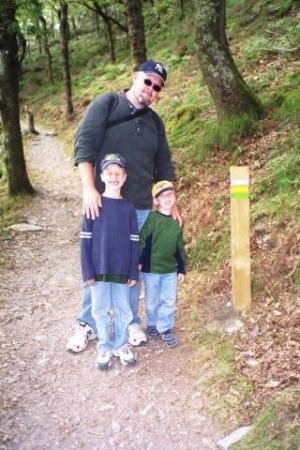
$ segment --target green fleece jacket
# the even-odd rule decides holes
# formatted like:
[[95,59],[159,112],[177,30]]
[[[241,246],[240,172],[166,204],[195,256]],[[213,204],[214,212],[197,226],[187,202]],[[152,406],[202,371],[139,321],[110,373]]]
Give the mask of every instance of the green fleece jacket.
[[185,269],[186,255],[184,247],[182,230],[177,222],[170,216],[165,215],[159,212],[151,212],[141,230],[140,235],[140,262],[143,272],[160,273],[160,274],[176,272],[181,273],[186,273]]

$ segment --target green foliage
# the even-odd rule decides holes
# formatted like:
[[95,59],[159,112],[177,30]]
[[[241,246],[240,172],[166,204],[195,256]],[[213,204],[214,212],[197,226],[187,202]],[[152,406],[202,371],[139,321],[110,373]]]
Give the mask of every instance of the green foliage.
[[[295,122],[295,124],[300,125],[300,94],[299,90],[294,90],[296,91],[291,91],[286,94],[279,109],[277,113],[277,117],[287,119],[291,121]],[[295,73],[294,76],[293,81],[300,79]]]
[[199,146],[206,150],[206,154],[213,149],[223,149],[232,152],[236,147],[240,139],[253,134],[256,129],[257,123],[257,118],[250,114],[244,114],[242,115],[235,115],[228,118],[221,122],[215,121],[206,122],[202,131],[202,134]]
[[270,13],[274,13],[279,15],[283,15],[288,13],[291,9],[294,3],[294,0],[282,0],[279,2],[271,2],[267,4],[267,8]]
[[192,265],[193,269],[198,271],[207,270],[212,270],[223,261],[227,255],[229,250],[230,236],[228,228],[225,226],[223,231],[219,233],[215,233],[211,236],[208,236],[205,232],[201,232],[197,237],[195,244],[190,251],[189,255],[189,259]]
[[261,412],[256,420],[250,433],[238,443],[230,447],[230,450],[298,450],[300,441],[300,421],[299,417],[300,403],[300,389],[296,386],[280,393],[275,400]]
[[243,57],[247,59],[245,60],[251,61],[251,65],[253,62],[258,61],[264,53],[266,48],[269,46],[267,37],[259,35],[252,35],[254,36],[249,36],[244,46],[243,53]]
[[[263,180],[260,181],[257,185],[257,193],[263,194],[268,194],[273,197],[279,194],[289,192],[296,193],[300,187],[300,159],[299,155],[300,147],[300,139],[296,139],[292,142],[288,143],[284,153],[276,152],[267,164],[266,167],[266,173]],[[290,147],[290,151],[288,152],[288,147]]]
[[257,200],[253,213],[254,217],[262,213],[274,215],[279,218],[285,217],[286,218],[299,214],[299,203],[298,194],[300,187],[300,160],[299,156],[300,150],[300,138],[295,138],[285,143],[284,148],[277,149],[271,156],[266,166],[263,179],[259,180],[254,187],[253,200]]

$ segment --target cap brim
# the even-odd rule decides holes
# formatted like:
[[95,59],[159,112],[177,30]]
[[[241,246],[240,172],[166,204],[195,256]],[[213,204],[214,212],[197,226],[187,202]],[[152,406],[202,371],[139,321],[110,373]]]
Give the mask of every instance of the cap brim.
[[173,191],[175,190],[174,187],[167,187],[163,189],[159,191],[159,192],[154,195],[154,198],[156,198],[163,193],[167,191]]
[[101,166],[101,171],[102,171],[108,166],[111,164],[115,164],[122,168],[126,169],[126,166],[118,162],[114,161],[110,161],[106,163],[103,163]]

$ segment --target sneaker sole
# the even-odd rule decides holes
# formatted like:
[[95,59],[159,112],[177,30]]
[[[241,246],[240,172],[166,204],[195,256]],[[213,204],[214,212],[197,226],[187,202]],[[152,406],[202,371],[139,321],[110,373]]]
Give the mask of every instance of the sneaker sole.
[[130,365],[134,365],[136,362],[137,361],[135,357],[132,360],[126,361],[122,358],[121,359],[120,355],[114,352],[113,351],[113,356],[117,358],[119,358],[120,361],[122,365],[126,366]]
[[83,348],[78,349],[74,349],[70,347],[67,347],[66,350],[70,353],[75,354],[83,352],[87,347],[87,343]]
[[149,339],[154,339],[155,340],[160,338],[160,334],[154,335],[147,334],[147,337],[151,338]]
[[103,371],[108,370],[111,366],[111,361],[110,361],[106,364],[104,364],[96,363],[96,368],[99,370]]
[[147,342],[147,340],[143,340],[138,343],[133,342],[128,339],[128,343],[133,346],[136,347],[145,345]]
[[120,361],[123,366],[131,366],[135,365],[137,361],[136,360],[136,359],[129,361],[125,361],[120,358]]
[[177,343],[173,344],[169,345],[171,344],[166,344],[164,341],[164,346],[167,348],[171,349],[176,347],[177,345]]

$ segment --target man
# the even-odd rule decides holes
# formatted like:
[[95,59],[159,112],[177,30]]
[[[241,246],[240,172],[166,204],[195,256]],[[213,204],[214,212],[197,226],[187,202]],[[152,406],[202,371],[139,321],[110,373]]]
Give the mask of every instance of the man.
[[[163,123],[158,115],[149,107],[158,97],[159,93],[164,86],[167,76],[167,71],[160,62],[149,60],[139,66],[138,70],[134,73],[131,88],[116,94],[109,93],[96,97],[89,107],[80,125],[75,142],[75,164],[78,165],[83,189],[83,210],[87,218],[94,218],[101,214],[101,193],[104,187],[94,177],[94,171],[99,171],[99,163],[106,153],[117,152],[128,161],[128,178],[122,190],[124,198],[132,202],[136,209],[139,228],[140,230],[152,207],[152,200],[151,191],[153,183],[162,180],[175,181],[175,174],[171,161]],[[83,286],[82,310],[78,318],[78,326],[75,333],[68,342],[67,349],[73,352],[79,352],[86,348],[89,341],[97,337],[95,332],[96,328],[94,320],[91,314],[91,299],[89,286]],[[129,327],[129,344],[138,345],[146,341],[146,336],[139,327],[140,321],[138,313],[140,285],[131,290],[130,304],[133,312],[133,321]],[[176,205],[173,209],[173,218],[181,220]]]

